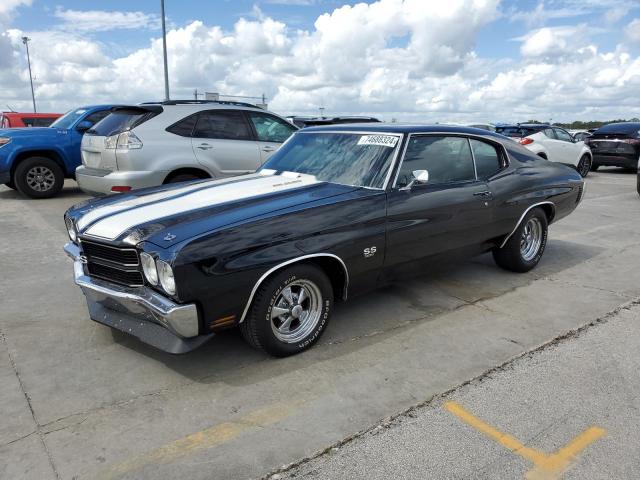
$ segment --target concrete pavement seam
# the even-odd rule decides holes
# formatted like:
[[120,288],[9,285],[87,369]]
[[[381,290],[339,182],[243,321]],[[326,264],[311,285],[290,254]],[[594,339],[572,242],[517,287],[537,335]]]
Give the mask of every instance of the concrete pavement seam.
[[22,393],[23,393],[24,397],[31,414],[34,423],[36,427],[36,431],[24,437],[25,438],[34,433],[37,433],[48,459],[49,463],[56,478],[60,480],[60,477],[56,467],[51,453],[45,441],[44,435],[38,422],[36,415],[32,406],[31,399],[26,391],[15,362],[8,346],[4,333],[0,329],[0,338],[4,346],[12,368],[17,379]]
[[376,424],[348,436],[311,455],[276,469],[261,477],[260,480],[277,480],[278,475],[305,464],[317,458],[321,457],[373,432],[392,427],[394,422],[407,417],[413,418],[416,410],[429,406],[439,400],[445,398],[464,387],[484,379],[497,372],[507,369],[518,361],[544,351],[569,340],[577,337],[593,327],[606,323],[623,310],[629,310],[633,307],[640,305],[640,296],[626,302],[613,309],[601,316],[576,328],[570,330],[533,348],[529,349],[486,371],[460,384],[413,405],[396,414],[384,418]]

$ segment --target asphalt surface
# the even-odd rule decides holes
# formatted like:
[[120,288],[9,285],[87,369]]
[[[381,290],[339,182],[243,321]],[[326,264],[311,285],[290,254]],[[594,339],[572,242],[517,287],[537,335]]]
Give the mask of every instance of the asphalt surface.
[[[332,321],[318,345],[302,355],[276,360],[247,347],[236,332],[223,333],[196,352],[183,356],[168,356],[89,320],[83,296],[72,280],[72,265],[61,250],[67,239],[61,216],[67,207],[85,198],[70,181],[60,197],[44,201],[27,200],[0,186],[0,336],[0,479],[190,478],[195,479],[260,478],[378,425],[381,420],[428,401],[564,334],[605,317],[640,296],[640,200],[635,190],[635,175],[612,170],[589,175],[586,198],[575,213],[551,227],[547,250],[537,270],[520,276],[497,269],[488,255],[447,266],[420,279],[386,288],[336,307]],[[580,401],[593,407],[591,416],[558,416],[567,425],[537,442],[531,435],[551,422],[541,415],[553,411],[551,394],[525,406],[492,397],[460,397],[459,403],[465,410],[545,454],[576,437],[587,424],[608,430],[577,456],[580,466],[613,437],[619,425],[606,422],[606,405],[599,407],[600,391]],[[434,473],[434,478],[465,477],[478,459],[512,457],[495,469],[483,463],[489,478],[519,478],[532,464],[490,440],[466,441],[470,447]],[[609,383],[611,398],[633,398],[634,382],[627,382],[629,364],[607,367],[620,381]],[[431,427],[453,435],[483,436],[452,413],[438,408],[447,420]],[[630,453],[615,472],[639,474]],[[422,462],[437,461],[440,444]],[[637,423],[637,415],[626,417],[626,424]],[[610,344],[609,357],[622,352]],[[541,466],[547,457],[533,455]],[[622,335],[631,343],[633,331]],[[471,449],[481,443],[487,450]]]
[[[418,479],[435,478],[458,479],[625,479],[638,478],[640,471],[640,433],[637,422],[640,408],[640,303],[619,310],[587,329],[513,362],[444,396],[386,422],[348,443],[332,448],[327,453],[270,478],[293,479]],[[545,467],[545,457],[567,448],[577,438],[584,443],[558,462]],[[516,439],[520,445],[511,445],[492,430]],[[540,456],[524,453],[521,447],[534,449]]]

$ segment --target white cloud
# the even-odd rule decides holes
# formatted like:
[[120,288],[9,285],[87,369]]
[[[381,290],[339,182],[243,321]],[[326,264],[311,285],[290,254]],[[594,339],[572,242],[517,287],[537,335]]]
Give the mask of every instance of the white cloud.
[[116,11],[86,10],[82,11],[69,9],[66,10],[59,7],[55,10],[54,16],[63,21],[62,28],[69,28],[75,31],[84,31],[91,32],[108,31],[122,29],[157,29],[160,25],[160,18],[156,15],[143,13],[139,11],[129,12]]
[[[272,109],[281,113],[317,113],[319,105],[328,113],[372,114],[409,121],[432,121],[562,119],[637,116],[636,94],[640,86],[640,57],[634,56],[621,45],[605,52],[592,41],[593,26],[585,25],[537,28],[520,37],[522,59],[482,59],[474,49],[480,30],[500,17],[498,0],[455,0],[432,2],[426,9],[424,0],[384,0],[341,7],[318,17],[310,30],[294,29],[261,13],[254,19],[239,19],[230,30],[196,21],[167,32],[171,90],[173,98],[191,98],[194,88],[239,95],[268,95]],[[42,108],[60,110],[87,103],[150,101],[163,98],[162,41],[157,36],[145,47],[122,56],[78,31],[30,32],[37,101]],[[9,103],[16,108],[27,108],[30,102],[26,64],[18,30],[7,30],[0,35],[0,104]]]
[[626,26],[625,31],[627,38],[632,42],[636,43],[640,43],[640,17],[633,20]]

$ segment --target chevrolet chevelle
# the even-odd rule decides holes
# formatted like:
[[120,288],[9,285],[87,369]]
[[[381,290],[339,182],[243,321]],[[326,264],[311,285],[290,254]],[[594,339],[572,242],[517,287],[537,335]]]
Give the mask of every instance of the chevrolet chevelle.
[[219,330],[238,326],[248,343],[278,357],[294,354],[312,346],[326,328],[336,301],[427,271],[434,260],[461,254],[473,255],[491,251],[498,266],[522,273],[535,267],[546,248],[548,225],[571,213],[583,198],[584,182],[574,169],[542,159],[508,138],[486,131],[463,127],[366,124],[309,128],[296,132],[256,174],[226,179],[164,186],[86,201],[69,209],[64,216],[71,241],[64,248],[74,260],[75,280],[85,295],[92,320],[133,335],[148,344],[170,353],[183,353],[200,346]]

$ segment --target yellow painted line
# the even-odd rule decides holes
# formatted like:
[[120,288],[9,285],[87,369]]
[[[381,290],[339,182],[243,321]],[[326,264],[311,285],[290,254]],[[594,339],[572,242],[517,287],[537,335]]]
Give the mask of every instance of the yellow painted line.
[[186,436],[147,453],[137,456],[108,468],[100,475],[88,477],[104,480],[110,480],[118,478],[152,464],[169,463],[182,457],[194,454],[200,451],[213,448],[234,439],[243,433],[257,427],[263,427],[277,422],[293,414],[303,402],[299,402],[295,404],[276,404],[255,411],[237,420],[218,424]]
[[525,476],[526,480],[558,480],[579,454],[592,443],[604,436],[607,431],[599,427],[591,427],[577,436],[566,445],[552,454],[547,454],[526,446],[513,436],[504,433],[470,413],[457,403],[452,401],[444,403],[444,408],[466,423],[509,450],[534,464],[534,468],[527,472]]

